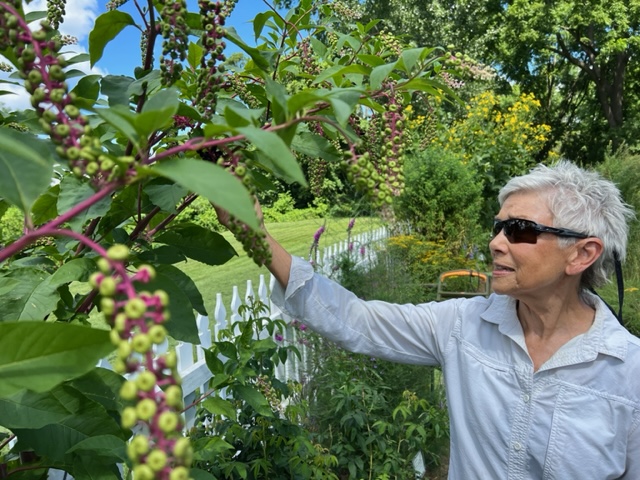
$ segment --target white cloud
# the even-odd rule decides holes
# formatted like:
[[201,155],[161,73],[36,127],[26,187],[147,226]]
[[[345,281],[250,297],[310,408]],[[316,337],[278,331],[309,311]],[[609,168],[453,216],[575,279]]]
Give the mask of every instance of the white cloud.
[[[66,3],[64,20],[59,29],[62,35],[71,35],[77,37],[80,42],[85,41],[94,24],[95,20],[98,15],[98,5],[96,0],[67,0]],[[36,0],[24,6],[26,11],[47,11],[46,0]]]

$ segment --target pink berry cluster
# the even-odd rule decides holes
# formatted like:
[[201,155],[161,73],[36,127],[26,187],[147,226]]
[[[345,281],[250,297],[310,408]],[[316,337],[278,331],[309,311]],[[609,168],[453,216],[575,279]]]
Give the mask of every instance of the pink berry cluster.
[[169,86],[179,79],[183,68],[182,63],[186,58],[188,47],[188,27],[186,21],[187,9],[185,0],[165,0],[162,4],[162,8],[161,12],[162,22],[160,28],[164,40],[162,46],[162,56],[160,60],[160,64],[163,83]]
[[39,122],[44,133],[50,136],[60,157],[69,160],[71,171],[78,176],[90,175],[94,184],[99,185],[110,181],[127,170],[127,165],[133,161],[133,157],[124,157],[116,158],[102,150],[100,140],[90,137],[91,129],[86,119],[74,103],[75,97],[69,91],[64,70],[68,63],[59,55],[63,42],[47,20],[41,21],[39,29],[31,30],[25,21],[19,14],[16,6],[0,2],[0,49],[12,48],[16,58],[15,65],[24,81],[24,87],[31,96],[31,103],[39,117]]
[[198,73],[195,104],[200,107],[203,118],[209,118],[214,114],[217,101],[217,94],[224,83],[223,73],[225,69],[223,63],[226,59],[224,52],[226,45],[223,40],[225,32],[224,26],[227,17],[235,6],[236,0],[215,1],[211,0],[198,0],[202,20],[203,32],[201,40],[205,50]]
[[152,347],[165,341],[168,333],[163,325],[168,318],[168,296],[165,291],[139,292],[135,290],[135,283],[147,283],[155,277],[155,270],[150,266],[142,265],[131,275],[124,269],[130,253],[125,245],[113,245],[98,262],[99,271],[90,276],[90,283],[101,295],[100,308],[112,326],[111,339],[117,348],[114,371],[129,376],[120,389],[120,397],[130,404],[122,410],[121,421],[123,428],[132,429],[139,426],[139,432],[134,435],[128,446],[128,453],[136,480],[188,480],[193,454],[189,439],[182,436],[183,421],[180,414],[183,407],[183,398],[178,375],[176,353],[172,351],[156,356]]

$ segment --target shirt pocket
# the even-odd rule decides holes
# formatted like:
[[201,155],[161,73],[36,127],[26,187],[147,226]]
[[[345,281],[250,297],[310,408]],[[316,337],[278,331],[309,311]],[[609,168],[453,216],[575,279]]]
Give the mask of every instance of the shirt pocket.
[[560,389],[554,410],[547,453],[545,462],[543,479],[548,480],[580,479],[585,480],[606,480],[620,478],[624,473],[626,466],[628,434],[633,422],[634,407],[621,398],[596,392],[581,386],[563,385]]

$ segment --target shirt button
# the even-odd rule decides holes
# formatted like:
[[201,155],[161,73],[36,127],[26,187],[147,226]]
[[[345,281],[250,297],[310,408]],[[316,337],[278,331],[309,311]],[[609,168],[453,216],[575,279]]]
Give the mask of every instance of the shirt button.
[[528,394],[524,394],[523,397],[522,396],[524,402],[527,403],[530,401],[530,396]]
[[515,442],[513,445],[514,450],[516,451],[520,451],[522,449],[522,445],[518,442]]

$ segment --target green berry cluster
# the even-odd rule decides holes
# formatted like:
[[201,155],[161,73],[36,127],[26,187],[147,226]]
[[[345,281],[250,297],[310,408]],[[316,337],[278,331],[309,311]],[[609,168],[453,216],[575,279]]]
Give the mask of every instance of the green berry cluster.
[[50,23],[53,28],[57,30],[62,22],[65,14],[66,0],[47,0],[47,19]]
[[271,260],[271,250],[266,240],[266,235],[264,231],[260,230],[254,230],[244,223],[237,219],[231,218],[228,228],[239,242],[242,244],[244,250],[253,261],[259,266],[268,265]]
[[396,36],[389,31],[385,29],[378,34],[378,38],[381,42],[383,46],[387,50],[392,52],[396,57],[400,56],[403,50],[402,44]]
[[171,85],[180,78],[183,67],[181,62],[186,61],[189,40],[188,39],[188,29],[186,21],[187,9],[185,0],[165,0],[162,4],[162,9],[161,13],[162,21],[160,25],[161,33],[164,39],[162,46],[162,55],[160,61],[160,65],[162,78],[164,85]]
[[106,4],[106,9],[110,11],[111,10],[115,10],[117,9],[128,2],[128,0],[109,0]]
[[92,131],[85,117],[74,103],[75,95],[69,92],[64,69],[67,65],[66,60],[59,55],[63,42],[48,20],[42,20],[39,29],[31,30],[24,20],[12,6],[4,4],[4,10],[0,15],[0,48],[12,48],[16,58],[15,65],[24,81],[24,87],[31,96],[31,103],[37,114],[42,131],[50,137],[56,146],[56,151],[61,158],[68,160],[72,171],[78,176],[89,175],[96,186],[110,181],[126,172],[133,158],[127,157],[117,158],[103,151],[100,141],[91,136]]
[[128,454],[133,466],[133,473],[136,480],[188,480],[193,454],[189,440],[181,435],[183,423],[180,413],[183,408],[183,396],[177,369],[177,358],[174,350],[158,356],[153,355],[153,346],[165,341],[168,333],[163,325],[168,318],[168,296],[164,291],[148,292],[136,292],[134,283],[147,283],[155,277],[155,271],[151,266],[141,265],[131,277],[124,268],[129,258],[129,248],[123,245],[113,245],[98,262],[99,271],[90,277],[90,283],[101,294],[100,307],[106,318],[112,326],[111,335],[112,341],[117,348],[114,370],[130,377],[121,385],[120,396],[128,405],[122,410],[121,421],[123,428],[132,429],[138,425],[144,425],[143,433],[135,435],[128,446]]
[[250,108],[256,109],[261,107],[262,103],[258,99],[249,89],[246,84],[238,73],[232,73],[225,76],[227,81],[225,88],[229,89],[233,92]]
[[351,6],[343,1],[338,0],[329,4],[330,8],[336,16],[342,19],[353,20],[360,20],[363,16],[363,9],[361,5]]
[[202,21],[203,33],[201,39],[205,52],[201,59],[201,63],[196,82],[197,86],[195,104],[199,107],[204,118],[210,118],[215,112],[218,92],[224,84],[223,74],[225,70],[223,63],[226,59],[224,52],[226,45],[223,40],[225,32],[224,26],[226,22],[226,18],[235,6],[236,0],[215,1],[211,0],[198,0]]

